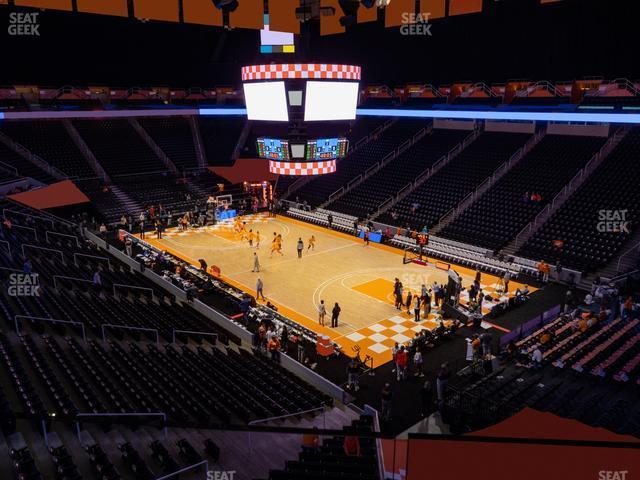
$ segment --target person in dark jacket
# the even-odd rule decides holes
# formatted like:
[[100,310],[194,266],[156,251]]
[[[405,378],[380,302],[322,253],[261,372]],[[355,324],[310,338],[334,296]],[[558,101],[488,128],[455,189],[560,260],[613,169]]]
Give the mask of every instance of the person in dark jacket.
[[338,321],[341,310],[341,309],[338,303],[336,302],[334,306],[332,311],[331,326],[332,328],[336,328],[338,325]]

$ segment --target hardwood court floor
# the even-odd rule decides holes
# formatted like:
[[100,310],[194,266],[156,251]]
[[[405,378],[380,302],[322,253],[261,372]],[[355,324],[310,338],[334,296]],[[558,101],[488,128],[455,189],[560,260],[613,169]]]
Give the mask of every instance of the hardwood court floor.
[[[215,265],[219,267],[224,280],[254,295],[257,278],[263,279],[265,297],[276,305],[281,313],[315,331],[328,336],[342,347],[345,354],[354,355],[352,347],[357,344],[362,348],[361,355],[371,355],[377,366],[390,360],[393,344],[406,342],[422,329],[431,329],[437,326],[433,314],[417,323],[412,316],[394,309],[392,293],[394,277],[399,277],[406,289],[418,291],[423,283],[429,286],[435,281],[447,284],[447,272],[433,267],[414,264],[403,265],[401,251],[385,245],[373,244],[365,247],[361,239],[282,216],[271,218],[260,214],[244,217],[247,227],[260,232],[261,240],[260,248],[250,247],[235,234],[231,223],[182,232],[170,228],[159,241],[152,234],[147,234],[147,241],[155,246],[166,250],[197,266],[199,258],[204,258],[210,266]],[[283,235],[283,255],[270,255],[270,246],[274,231]],[[342,307],[338,328],[329,328],[331,311],[336,301]],[[317,309],[321,299],[325,301],[328,311],[324,327],[318,324]],[[465,286],[471,283],[475,273],[462,267],[455,267]],[[491,293],[498,279],[486,274],[482,278],[483,290]],[[301,259],[297,258],[296,244],[299,237],[305,242],[305,250]],[[261,265],[260,273],[253,273],[253,252],[257,252]],[[315,250],[307,250],[308,240],[313,234],[316,239]],[[510,289],[514,291],[520,284],[512,281]]]

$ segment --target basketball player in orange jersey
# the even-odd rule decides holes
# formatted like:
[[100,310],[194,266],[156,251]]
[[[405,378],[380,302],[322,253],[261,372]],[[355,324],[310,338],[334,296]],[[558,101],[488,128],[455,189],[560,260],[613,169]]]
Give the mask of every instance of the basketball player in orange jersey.
[[282,249],[282,235],[280,234],[278,234],[276,238],[276,251],[282,256],[283,256]]
[[311,235],[311,236],[308,241],[308,245],[307,250],[311,249],[313,251],[315,248],[315,244],[316,240],[314,235]]
[[259,249],[260,245],[260,241],[261,239],[259,230],[258,232],[257,230],[255,239],[256,241],[256,249]]
[[255,234],[251,228],[247,234],[247,237],[250,248],[251,247],[253,246],[253,242],[255,238]]
[[242,241],[248,238],[247,233],[246,224],[244,221],[241,226],[240,232],[240,241]]

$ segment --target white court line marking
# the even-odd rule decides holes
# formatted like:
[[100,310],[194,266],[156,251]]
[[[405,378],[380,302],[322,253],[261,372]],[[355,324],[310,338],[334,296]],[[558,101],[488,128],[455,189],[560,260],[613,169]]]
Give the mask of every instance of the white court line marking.
[[[331,284],[340,280],[343,287],[347,289],[351,292],[355,292],[366,297],[370,300],[377,300],[370,296],[357,291],[347,286],[342,283],[345,279],[363,275],[375,274],[376,278],[380,278],[380,273],[389,271],[393,272],[397,272],[397,268],[393,267],[387,267],[382,269],[378,268],[372,268],[349,272],[337,275],[326,280],[319,285],[314,292],[312,299],[315,308],[316,308],[323,293]],[[343,337],[359,330],[366,328],[390,317],[386,316],[386,317],[371,322],[366,325],[356,328],[352,328],[352,330],[341,335],[333,339],[334,341],[339,338]]]
[[[341,246],[332,248],[327,250],[319,251],[307,255],[303,255],[302,259],[299,259],[296,252],[294,257],[278,262],[272,262],[261,264],[261,270],[263,270],[265,266],[279,266],[286,263],[295,262],[302,262],[307,258],[316,256],[351,247],[356,245],[343,245]],[[235,272],[227,274],[227,276],[244,274],[245,273],[251,273],[251,270],[243,270]]]

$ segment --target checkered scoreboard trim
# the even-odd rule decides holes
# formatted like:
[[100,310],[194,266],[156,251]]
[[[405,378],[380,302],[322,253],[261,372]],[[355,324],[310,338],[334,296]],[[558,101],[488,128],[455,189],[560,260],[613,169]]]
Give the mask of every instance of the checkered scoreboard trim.
[[271,173],[295,176],[299,176],[320,175],[336,172],[336,161],[334,160],[314,162],[287,162],[275,161],[269,160],[269,169]]
[[246,66],[241,69],[243,81],[256,80],[297,79],[326,79],[349,80],[360,80],[361,76],[361,67],[352,65],[324,64],[272,64],[268,65],[260,65]]

